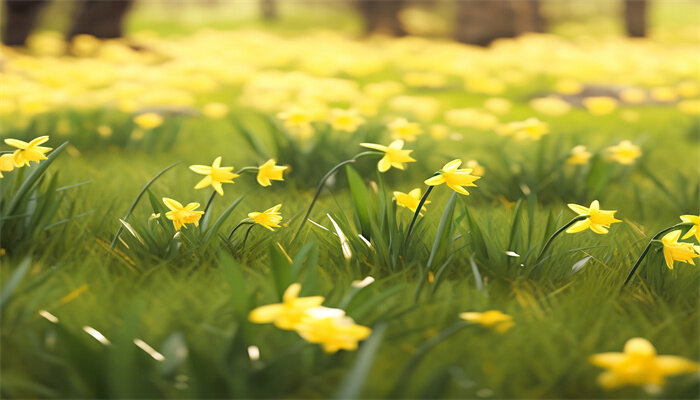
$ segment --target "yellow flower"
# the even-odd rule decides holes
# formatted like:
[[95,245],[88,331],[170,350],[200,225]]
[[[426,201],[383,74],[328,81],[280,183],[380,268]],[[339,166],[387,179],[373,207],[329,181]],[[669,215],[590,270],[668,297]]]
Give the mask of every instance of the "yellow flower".
[[517,121],[508,123],[499,127],[497,131],[498,134],[508,136],[514,136],[515,139],[520,140],[530,139],[534,140],[538,140],[550,131],[547,123],[543,122],[536,118],[529,118],[523,121]]
[[508,99],[495,97],[487,99],[484,103],[484,106],[487,110],[496,114],[500,114],[501,115],[509,113],[512,107],[512,104]]
[[504,333],[515,325],[512,316],[503,313],[497,310],[490,310],[482,313],[476,312],[467,312],[459,314],[460,318],[470,322],[480,324],[485,327],[493,329],[500,333]]
[[678,242],[679,237],[680,239],[681,229],[675,230],[668,233],[662,237],[661,241],[663,245],[663,253],[666,264],[669,269],[673,269],[673,265],[674,261],[678,261],[695,265],[693,259],[694,258],[700,257],[700,246],[695,246],[690,243]]
[[49,136],[41,136],[34,139],[28,143],[20,140],[9,138],[5,139],[5,143],[18,149],[13,154],[13,156],[15,167],[20,167],[29,165],[31,161],[38,162],[47,158],[45,154],[53,149],[51,148],[39,146],[49,140]]
[[623,352],[612,352],[600,353],[590,356],[589,361],[594,365],[606,369],[598,378],[599,385],[606,389],[614,389],[622,386],[629,385],[659,387],[665,385],[665,376],[693,372],[697,371],[699,367],[698,363],[677,356],[667,355],[657,355],[655,348],[646,338],[631,338],[625,344]]
[[188,168],[198,174],[207,175],[195,185],[194,189],[200,189],[210,185],[213,187],[216,192],[223,196],[224,194],[222,187],[222,183],[234,183],[233,179],[238,177],[239,175],[231,172],[234,168],[233,166],[229,167],[220,167],[222,157],[220,156],[216,158],[211,166],[201,165],[192,165]]
[[358,342],[367,338],[371,333],[371,329],[367,327],[355,324],[354,320],[350,317],[346,316],[344,310],[322,307],[315,307],[317,308],[308,309],[295,329],[302,338],[311,343],[317,343],[322,344],[324,351],[328,353],[334,353],[341,349],[346,350],[356,350],[358,346]]
[[612,113],[617,107],[618,102],[614,98],[605,96],[596,96],[592,97],[587,97],[582,100],[584,106],[591,114],[596,115],[606,115]]
[[217,119],[222,118],[227,115],[229,109],[227,105],[223,103],[217,102],[213,102],[205,105],[202,109],[203,115],[209,118],[213,119]]
[[446,163],[439,172],[439,175],[434,176],[424,181],[425,185],[434,186],[445,183],[452,189],[461,194],[465,195],[469,195],[469,192],[463,186],[476,186],[473,182],[481,178],[478,176],[471,175],[473,169],[458,169],[462,162],[459,158]]
[[693,223],[694,225],[690,229],[683,237],[682,239],[686,239],[690,237],[694,234],[698,242],[700,242],[700,215],[696,216],[692,215],[683,215],[679,217],[683,222],[688,223]]
[[700,115],[700,100],[692,99],[682,100],[678,102],[677,107],[681,112],[690,115]]
[[646,100],[647,94],[643,89],[635,88],[633,87],[625,89],[620,92],[620,97],[623,102],[630,104],[638,104],[642,103]]
[[405,163],[417,161],[408,155],[413,151],[411,150],[403,150],[404,140],[396,140],[386,146],[370,143],[361,143],[360,146],[384,152],[385,154],[383,158],[378,163],[378,169],[380,172],[384,172],[388,170],[392,167],[403,170],[405,167]]
[[573,165],[578,165],[587,164],[592,156],[592,154],[587,150],[585,146],[581,145],[577,145],[571,150],[570,155],[567,159],[566,163]]
[[283,172],[289,167],[285,166],[277,166],[275,159],[270,159],[258,168],[257,181],[261,186],[266,187],[271,185],[271,180],[283,181]]
[[[415,213],[420,201],[421,197],[421,189],[417,188],[412,190],[407,194],[402,192],[396,191],[393,192],[393,197],[396,201],[397,205],[404,207],[409,209]],[[431,202],[426,200],[420,211],[423,212],[426,210],[425,206]]]
[[609,158],[623,165],[632,165],[637,158],[641,157],[642,153],[640,147],[631,143],[630,141],[625,140],[614,146],[609,146],[606,150],[609,154]]
[[282,217],[279,213],[279,209],[281,208],[281,204],[279,204],[263,212],[252,212],[248,214],[248,217],[258,224],[272,231],[276,228],[280,227],[279,223],[282,219]]
[[571,110],[571,105],[566,101],[558,97],[554,96],[547,96],[549,97],[538,98],[531,100],[529,104],[536,111],[542,114],[550,116],[559,116],[563,115],[567,113]]
[[161,125],[164,121],[162,116],[156,113],[148,112],[149,113],[144,113],[134,117],[134,121],[140,128],[148,130],[153,129]]
[[294,283],[285,290],[282,303],[261,306],[256,308],[249,313],[248,318],[251,322],[258,323],[274,323],[278,328],[288,330],[293,330],[301,320],[307,310],[321,305],[325,299],[321,296],[297,297],[301,290],[301,285],[298,283]]
[[572,204],[568,204],[568,207],[579,215],[589,216],[585,220],[578,221],[566,230],[567,233],[575,233],[583,231],[589,228],[594,232],[600,234],[606,234],[611,224],[622,221],[614,218],[615,210],[610,211],[600,210],[598,200],[594,200],[591,204],[589,208],[580,205]]
[[398,118],[388,125],[390,131],[393,138],[398,139],[404,139],[408,141],[414,141],[417,135],[422,133],[422,130],[419,124],[415,122],[409,122],[404,118]]
[[360,125],[364,123],[364,119],[360,116],[358,111],[353,109],[346,110],[340,109],[333,109],[330,114],[330,123],[334,130],[349,132],[355,132]]
[[15,168],[15,164],[14,157],[12,154],[4,154],[0,156],[0,178],[4,177],[3,176],[2,172],[7,172],[11,171]]
[[482,177],[485,173],[485,168],[476,160],[468,160],[465,165],[467,168],[472,170],[471,174],[475,176]]
[[313,135],[314,131],[311,123],[314,119],[312,115],[298,107],[292,107],[285,111],[277,114],[277,118],[283,120],[284,125],[289,131],[291,133],[303,139],[309,138]]
[[556,91],[563,94],[572,95],[580,93],[583,89],[583,85],[577,81],[571,80],[562,80],[557,82],[555,86]]
[[193,202],[183,207],[182,204],[172,199],[164,197],[162,200],[167,207],[171,210],[166,213],[166,218],[172,220],[176,230],[180,230],[182,226],[188,223],[193,223],[198,227],[199,220],[204,213],[204,211],[195,211],[200,205],[199,203]]

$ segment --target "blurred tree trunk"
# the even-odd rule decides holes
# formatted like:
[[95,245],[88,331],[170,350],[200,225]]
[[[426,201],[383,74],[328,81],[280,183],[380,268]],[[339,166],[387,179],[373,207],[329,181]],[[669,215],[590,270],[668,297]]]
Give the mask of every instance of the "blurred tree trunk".
[[646,37],[647,8],[647,0],[625,0],[624,5],[624,16],[627,35],[631,37]]
[[396,36],[402,36],[407,35],[399,19],[399,14],[405,2],[404,0],[358,0],[358,7],[365,20],[365,31],[367,34],[380,33]]
[[98,38],[117,38],[123,36],[123,19],[133,3],[133,0],[85,0],[78,14],[72,29],[68,36],[69,41],[73,37],[79,34],[87,34],[92,35]]
[[270,20],[277,19],[278,15],[278,7],[277,0],[260,0],[261,12],[262,18],[266,20]]
[[4,0],[4,16],[2,36],[2,43],[9,46],[24,46],[27,38],[32,30],[35,28],[38,21],[38,17],[42,7],[46,2],[46,0]]
[[527,32],[546,32],[546,22],[541,13],[539,0],[474,0],[472,1],[457,1],[456,8],[456,20],[455,37],[459,42],[486,46],[496,39],[501,38],[511,38]]

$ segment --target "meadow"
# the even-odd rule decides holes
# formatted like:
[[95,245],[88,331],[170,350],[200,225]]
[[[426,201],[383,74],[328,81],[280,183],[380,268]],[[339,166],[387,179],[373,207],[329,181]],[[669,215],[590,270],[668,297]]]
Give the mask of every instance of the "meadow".
[[0,80],[0,167],[1,393],[6,398],[649,398],[696,398],[700,394],[698,292],[700,161],[700,90],[697,25],[657,39],[626,39],[613,35],[570,38],[559,35],[528,35],[479,48],[441,39],[376,37],[360,40],[329,31],[290,35],[250,28],[188,32],[177,36],[135,32],[130,43],[79,37],[69,46],[50,32],[35,36],[28,51],[2,48]]

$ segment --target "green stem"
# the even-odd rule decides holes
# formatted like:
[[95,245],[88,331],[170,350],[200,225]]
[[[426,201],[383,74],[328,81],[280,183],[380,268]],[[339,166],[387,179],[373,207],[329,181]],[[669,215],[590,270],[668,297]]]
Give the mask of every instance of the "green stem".
[[[434,186],[428,186],[428,188],[422,197],[418,205],[414,214],[405,238],[404,243],[404,247],[407,245],[413,229],[415,223],[420,213],[423,206],[427,200],[428,197],[432,190],[433,190]],[[430,177],[437,176],[439,172],[437,172]]]
[[307,220],[322,190],[325,183],[337,170],[346,165],[356,162],[360,158],[371,155],[381,155],[383,154],[375,151],[366,151],[358,154],[352,158],[344,161],[340,163],[335,166],[324,175],[317,186],[315,193],[307,211],[298,228],[292,240],[292,242],[296,240]]
[[214,189],[205,207],[204,211],[204,215],[207,215],[207,213],[217,193]]
[[653,243],[662,235],[674,229],[683,227],[693,225],[692,223],[680,223],[673,226],[664,229],[656,234],[652,238],[648,243],[640,256],[635,263],[632,269],[629,273],[623,285],[623,289],[627,285],[645,257],[650,249]]
[[539,261],[551,244],[554,239],[560,234],[575,223],[579,221],[583,220],[589,217],[588,215],[579,215],[570,221],[554,233],[550,237],[536,258],[536,262],[540,262]]
[[238,223],[230,233],[227,239],[229,241],[231,240],[234,234],[238,228],[244,225],[249,224],[254,224],[254,222],[247,218]]
[[[140,200],[146,192],[151,185],[161,176],[166,172],[172,168],[180,163],[182,161],[178,161],[165,168],[159,172],[144,186],[131,205],[126,215],[122,218],[125,222],[133,212]],[[123,230],[123,225],[120,225],[110,245],[110,249],[113,249],[120,235]]]
[[241,253],[243,253],[244,252],[246,243],[248,238],[251,231],[255,226],[255,224],[252,224],[248,229],[245,234],[244,239],[241,246]]
[[249,167],[244,167],[235,172],[235,173],[239,175],[243,173],[243,172],[254,171],[258,171],[259,169],[259,167],[251,166],[247,166]]

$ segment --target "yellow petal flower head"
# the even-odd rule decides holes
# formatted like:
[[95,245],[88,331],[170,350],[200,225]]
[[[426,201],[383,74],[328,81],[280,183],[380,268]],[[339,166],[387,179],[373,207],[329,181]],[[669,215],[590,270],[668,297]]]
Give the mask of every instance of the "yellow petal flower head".
[[680,239],[681,229],[675,230],[668,233],[662,237],[661,241],[663,245],[663,253],[665,261],[669,269],[673,269],[673,265],[674,261],[678,261],[695,265],[693,259],[694,258],[700,257],[700,246],[695,246],[690,243],[678,242],[679,237]]
[[469,195],[469,192],[463,187],[468,186],[477,187],[473,182],[481,178],[479,176],[471,175],[473,169],[458,169],[462,162],[460,159],[455,159],[444,165],[437,175],[425,180],[425,185],[434,186],[446,183],[448,187],[463,195]]
[[637,158],[641,157],[642,153],[640,147],[627,140],[622,140],[619,144],[612,146],[608,147],[606,150],[610,159],[623,165],[632,165]]
[[472,170],[471,174],[475,176],[482,177],[485,173],[485,168],[476,160],[469,160],[464,164],[467,168]]
[[321,305],[325,299],[321,296],[301,297],[297,297],[301,290],[301,285],[298,283],[294,283],[285,290],[282,303],[266,305],[256,308],[249,313],[248,318],[251,322],[258,323],[274,323],[278,328],[288,330],[294,330],[304,316],[307,310]]
[[[415,213],[420,201],[421,197],[421,188],[416,188],[407,193],[396,191],[393,192],[393,197],[397,204],[398,205],[409,209]],[[425,201],[421,209],[421,213],[422,212],[426,211],[425,205],[429,204],[431,201]]]
[[547,96],[549,97],[537,98],[532,100],[528,103],[534,110],[542,114],[550,116],[559,116],[563,115],[567,113],[571,110],[571,105],[566,101],[556,96]]
[[0,178],[4,177],[3,176],[2,172],[7,172],[12,171],[15,167],[15,163],[13,154],[4,154],[0,156]]
[[189,223],[194,223],[197,227],[200,219],[204,212],[205,211],[195,211],[201,204],[194,202],[190,203],[186,206],[184,206],[180,203],[172,199],[164,197],[162,200],[166,206],[171,210],[166,213],[166,218],[172,220],[176,230],[180,230],[182,226]]
[[217,102],[213,102],[205,105],[202,109],[202,114],[207,117],[213,119],[219,119],[225,117],[228,113],[229,109],[227,105],[223,103]]
[[277,118],[281,119],[284,125],[289,131],[291,133],[302,139],[310,138],[314,132],[313,127],[310,125],[314,118],[310,113],[305,111],[298,107],[292,107],[285,111],[277,114]]
[[140,128],[148,130],[153,129],[161,125],[164,121],[162,116],[156,113],[148,112],[149,113],[144,113],[134,117],[134,121]]
[[404,139],[408,141],[415,141],[417,136],[423,132],[419,124],[415,122],[410,122],[403,118],[398,118],[389,124],[388,126],[391,134],[394,139]]
[[371,329],[367,327],[355,324],[354,320],[346,315],[343,310],[323,307],[318,307],[307,310],[300,323],[296,326],[296,330],[302,338],[311,343],[320,343],[326,353],[334,353],[340,350],[356,350],[358,346],[358,342],[367,338],[371,333]]
[[500,333],[504,333],[515,325],[515,324],[511,316],[503,313],[497,310],[490,310],[482,313],[476,312],[469,312],[461,313],[459,317],[467,321],[479,324],[487,328],[493,329]]
[[618,104],[617,100],[611,97],[605,96],[595,96],[593,97],[587,97],[582,100],[583,105],[591,114],[596,115],[606,115],[612,113],[616,109]]
[[330,123],[334,130],[349,132],[351,133],[356,131],[360,125],[364,124],[364,118],[360,116],[358,111],[354,109],[345,110],[341,109],[332,109],[330,115]]
[[588,151],[586,147],[582,145],[577,145],[571,150],[570,155],[567,159],[567,163],[571,165],[582,165],[587,164],[592,156],[592,154]]
[[270,159],[258,168],[257,181],[261,186],[266,187],[271,185],[271,180],[283,181],[283,172],[289,167],[285,166],[277,166],[275,159]]
[[523,121],[517,121],[507,124],[505,129],[507,134],[512,135],[517,140],[524,140],[528,139],[537,141],[541,139],[544,135],[549,133],[549,128],[548,124],[536,118],[529,118]]
[[396,140],[386,146],[370,143],[361,143],[360,146],[384,152],[385,154],[383,158],[378,163],[378,169],[380,172],[384,172],[388,170],[392,167],[403,170],[405,167],[405,163],[417,161],[408,155],[413,151],[411,150],[403,150],[404,140]]
[[655,348],[646,338],[631,338],[626,342],[623,352],[612,352],[600,353],[590,356],[589,361],[594,365],[606,369],[598,378],[599,385],[606,389],[613,389],[627,385],[660,387],[664,385],[666,376],[694,372],[700,367],[697,363],[678,356],[666,355],[657,355]]
[[188,168],[196,173],[204,175],[206,176],[196,184],[195,189],[200,189],[211,185],[217,193],[223,196],[224,194],[222,187],[222,183],[234,183],[233,179],[239,176],[238,174],[231,172],[234,168],[233,166],[229,167],[220,167],[222,157],[220,156],[216,158],[211,166],[201,165],[192,165]]
[[279,204],[265,211],[261,212],[252,212],[248,214],[248,217],[258,224],[270,230],[270,231],[274,231],[273,227],[274,228],[279,228],[282,217],[279,213],[280,207],[281,209],[281,204]]
[[622,221],[614,218],[615,210],[609,211],[600,209],[598,200],[594,200],[591,204],[589,208],[580,205],[572,204],[568,204],[568,207],[579,215],[586,215],[588,218],[578,221],[566,230],[567,233],[575,233],[583,231],[590,228],[594,232],[600,234],[606,234],[611,224]]
[[5,139],[5,143],[18,149],[13,154],[14,163],[16,167],[28,166],[32,162],[38,162],[47,158],[45,154],[53,149],[51,148],[39,146],[49,140],[49,136],[41,136],[34,139],[28,143],[20,140],[9,138]]
[[[694,235],[697,241],[700,242],[700,215],[696,216],[692,215],[684,215],[679,217],[683,222],[688,223],[693,223],[694,225],[690,229],[683,237],[682,239],[686,239]],[[1,170],[1,164],[0,167]]]

